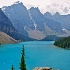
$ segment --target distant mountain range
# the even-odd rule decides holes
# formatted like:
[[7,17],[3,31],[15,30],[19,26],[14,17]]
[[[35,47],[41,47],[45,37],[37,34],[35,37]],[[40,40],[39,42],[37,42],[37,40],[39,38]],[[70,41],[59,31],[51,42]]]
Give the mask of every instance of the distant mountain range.
[[66,15],[60,15],[58,12],[54,15],[52,15],[48,12],[44,14],[45,17],[51,19],[60,23],[61,23],[61,25],[63,32],[64,32],[66,33],[61,35],[62,37],[69,36],[70,36],[70,14]]
[[60,15],[58,12],[54,15],[52,15],[48,12],[44,14],[45,17],[50,19],[54,19],[53,20],[58,22],[61,23],[61,26],[66,29],[70,31],[70,14],[68,15]]
[[[23,37],[27,39],[30,38],[31,39],[42,40],[43,39],[44,40],[49,37],[52,39],[53,37],[53,41],[56,37],[59,38],[57,37],[69,36],[70,34],[70,27],[69,29],[70,22],[69,24],[70,20],[69,19],[70,15],[65,15],[67,16],[63,15],[63,16],[58,13],[57,13],[54,15],[53,16],[49,13],[48,12],[43,15],[38,8],[35,8],[33,7],[28,10],[26,8],[23,4],[21,1],[21,3],[17,3],[7,7],[5,5],[2,9],[5,14],[9,19],[11,24],[10,25],[14,27],[15,28],[13,28],[16,33],[16,35],[13,33],[15,32],[11,33],[12,35],[9,34],[9,32],[6,34],[8,34],[16,39],[20,37],[22,38]],[[17,37],[18,34],[19,37]],[[20,36],[21,34],[23,36]],[[17,38],[14,37],[16,36]],[[7,31],[6,29],[5,31]]]

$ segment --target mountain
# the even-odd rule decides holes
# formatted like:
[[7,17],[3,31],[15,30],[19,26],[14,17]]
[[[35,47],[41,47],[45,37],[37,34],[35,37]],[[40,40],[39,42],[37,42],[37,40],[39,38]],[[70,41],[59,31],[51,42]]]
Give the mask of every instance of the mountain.
[[38,8],[32,8],[29,10],[33,20],[34,20],[37,25],[37,29],[41,30],[39,31],[44,31],[45,29],[45,28],[44,24],[49,27],[52,31],[62,34],[63,33],[62,28],[60,23],[51,19],[47,18],[45,18],[43,14],[40,12]]
[[5,33],[13,38],[17,40],[27,40],[31,39],[27,37],[22,34],[19,33],[14,27],[11,22],[8,18],[3,12],[0,8],[0,31]]
[[62,29],[65,34],[59,35],[61,37],[66,37],[70,36],[70,14],[66,15],[60,15],[58,12],[54,15],[52,15],[48,12],[47,11],[44,15],[45,17],[51,19],[60,23],[61,23]]
[[18,41],[14,39],[5,33],[4,32],[0,32],[0,44],[7,44],[18,43]]
[[53,19],[53,20],[58,22],[61,23],[61,26],[66,29],[70,31],[70,26],[69,28],[70,24],[70,14],[66,15],[61,15],[57,12],[56,14],[52,15],[48,12],[47,11],[44,15],[46,18]]
[[[7,17],[10,19],[13,25],[18,31],[19,32],[25,35],[26,36],[30,37],[31,38],[37,39],[41,39],[46,36],[45,35],[45,34],[38,29],[37,31],[36,29],[36,25],[32,19],[31,20],[31,15],[24,5],[22,4],[24,3],[17,3],[19,4],[14,4],[8,7],[4,7],[2,8]],[[19,13],[19,11],[20,11],[20,12]],[[19,19],[19,17],[20,17],[20,18]],[[41,27],[40,26],[40,28],[41,28]],[[37,34],[39,35],[36,35]],[[40,35],[41,35],[41,36],[40,37]]]
[[28,28],[34,29],[34,27],[33,23],[30,18],[29,13],[26,8],[23,4],[24,3],[20,3],[18,4],[14,4],[10,6],[6,7],[1,8],[4,9],[5,8],[5,10],[3,10],[4,12],[11,21],[13,25],[20,33],[25,34],[25,36],[28,36],[27,32],[25,30],[26,26]]
[[16,36],[18,33],[13,26],[11,22],[8,18],[3,12],[0,8],[0,31],[1,31],[7,34],[16,39],[18,37]]
[[50,35],[54,35],[58,36],[58,35],[66,33],[62,30],[62,28],[61,23],[58,22],[52,19],[47,18],[42,14],[38,8],[31,7],[28,11],[26,8],[23,4],[22,2],[18,3],[17,3],[7,7],[3,7],[2,9],[5,14],[10,20],[17,31],[25,36],[35,39],[40,40],[44,39],[46,36]]

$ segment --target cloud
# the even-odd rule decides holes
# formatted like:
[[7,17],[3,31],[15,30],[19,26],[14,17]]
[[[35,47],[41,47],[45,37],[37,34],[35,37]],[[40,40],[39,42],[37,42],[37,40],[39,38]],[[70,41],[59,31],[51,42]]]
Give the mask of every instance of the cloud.
[[[23,3],[28,9],[33,6],[35,7],[39,7],[40,11],[43,13],[45,13],[47,11],[53,13],[51,14],[58,12],[61,14],[63,14],[67,13],[65,14],[70,13],[70,1],[69,0],[18,0],[22,2],[23,2]],[[0,0],[0,7],[7,6],[8,6],[12,4],[17,1],[19,1],[17,0]]]

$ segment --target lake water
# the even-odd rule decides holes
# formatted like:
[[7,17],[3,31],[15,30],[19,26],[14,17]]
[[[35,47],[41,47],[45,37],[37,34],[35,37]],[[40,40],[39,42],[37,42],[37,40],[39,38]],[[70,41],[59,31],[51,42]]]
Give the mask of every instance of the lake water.
[[35,67],[44,67],[42,66],[47,67],[45,66],[50,67],[51,67],[55,69],[66,70],[70,70],[70,50],[66,50],[61,48],[59,48],[53,45],[54,41],[37,41],[31,42],[33,41],[29,42],[23,42],[25,43],[22,42],[18,44],[9,44],[1,45],[0,48],[0,70],[10,70],[12,65],[14,65],[15,69],[15,70],[19,70],[20,59],[21,57],[21,52],[23,44],[24,44],[25,48],[25,56],[26,60],[27,70],[31,70]]

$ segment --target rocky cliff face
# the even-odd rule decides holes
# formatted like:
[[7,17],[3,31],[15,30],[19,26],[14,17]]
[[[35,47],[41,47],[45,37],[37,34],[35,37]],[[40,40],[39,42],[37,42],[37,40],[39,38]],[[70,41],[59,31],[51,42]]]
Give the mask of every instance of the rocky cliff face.
[[14,27],[11,22],[8,18],[3,12],[0,8],[0,31],[6,33],[7,34],[13,38],[17,40],[27,40],[30,39],[24,36],[24,35],[19,33]]
[[28,28],[34,29],[34,27],[33,23],[30,18],[29,13],[25,6],[24,7],[23,3],[18,3],[20,4],[14,4],[10,6],[5,8],[4,12],[11,21],[14,26],[20,33],[25,34],[26,37],[28,34],[25,30],[26,25]]
[[8,18],[3,12],[0,8],[0,31],[4,32],[14,38],[17,39],[17,33],[18,35],[17,29],[16,31],[12,24],[10,20]]
[[46,18],[51,19],[60,23],[61,23],[61,26],[66,29],[70,31],[70,26],[69,28],[70,24],[70,14],[66,15],[61,15],[57,12],[56,14],[52,15],[48,12],[47,11],[44,15]]

